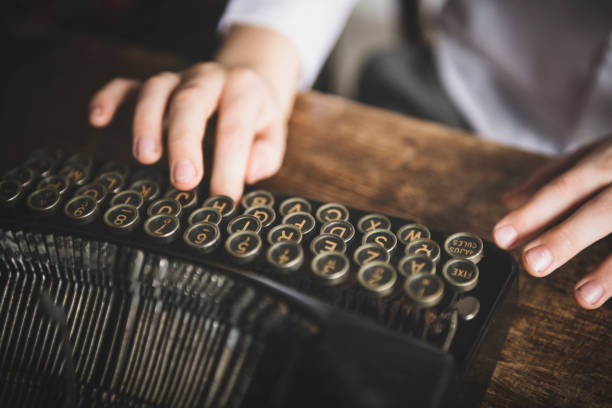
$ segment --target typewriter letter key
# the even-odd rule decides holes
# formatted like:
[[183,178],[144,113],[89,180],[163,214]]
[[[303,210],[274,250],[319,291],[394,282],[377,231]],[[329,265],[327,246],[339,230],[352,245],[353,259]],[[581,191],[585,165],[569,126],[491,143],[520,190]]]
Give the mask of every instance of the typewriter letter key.
[[328,222],[321,227],[321,234],[330,234],[338,236],[343,239],[345,243],[349,243],[353,238],[355,234],[355,230],[353,226],[350,222],[342,220],[332,221]]
[[267,228],[275,221],[276,217],[276,213],[272,207],[264,206],[252,206],[245,211],[245,215],[246,214],[252,215],[258,218],[261,222],[263,228]]
[[27,204],[29,208],[39,213],[44,214],[48,214],[54,212],[60,204],[60,195],[58,191],[52,188],[42,188],[34,191],[28,196],[27,200]]
[[396,270],[390,265],[386,263],[378,261],[374,261],[361,267],[358,272],[357,277],[359,284],[369,292],[378,295],[383,296],[389,294],[392,290],[397,278]]
[[4,180],[0,182],[0,203],[7,206],[11,206],[16,205],[19,201],[22,195],[23,190],[21,184],[14,180]]
[[349,216],[349,212],[347,208],[341,204],[333,203],[323,204],[316,212],[316,217],[322,224],[332,221],[337,221],[341,220],[344,221],[348,220]]
[[384,229],[378,229],[368,232],[363,238],[363,244],[371,243],[376,244],[380,246],[390,253],[394,250],[397,244],[397,239],[395,235],[391,231]]
[[434,274],[436,269],[435,264],[432,259],[424,255],[409,255],[404,257],[399,261],[398,266],[398,272],[407,278],[408,277],[420,273],[425,273]]
[[236,211],[236,207],[235,203],[233,199],[227,196],[223,195],[217,195],[209,198],[204,202],[202,207],[211,207],[217,209],[221,214],[224,219],[226,219],[234,215]]
[[241,201],[242,206],[246,209],[254,206],[258,206],[262,205],[271,207],[274,206],[274,196],[270,192],[263,190],[257,190],[249,193],[244,196]]
[[286,216],[293,213],[299,212],[303,212],[310,213],[312,209],[310,203],[306,200],[302,198],[298,197],[292,197],[286,199],[281,203],[279,207],[279,211],[282,216]]
[[361,246],[357,248],[354,254],[353,258],[356,264],[360,266],[367,264],[371,262],[376,261],[388,262],[390,257],[389,253],[384,248],[379,245],[373,243],[369,243]]
[[439,262],[440,256],[440,248],[438,244],[434,241],[429,239],[421,239],[410,242],[405,249],[405,255],[423,255],[429,257],[435,263]]
[[445,241],[444,248],[448,255],[452,257],[466,259],[475,263],[477,263],[482,259],[483,253],[483,241],[477,236],[467,232],[459,232],[448,237]]
[[336,235],[330,234],[322,234],[317,236],[311,241],[310,248],[313,254],[317,255],[323,252],[330,252],[332,251],[342,253],[346,252],[346,244],[343,239]]
[[252,215],[244,214],[234,218],[228,223],[227,227],[227,231],[230,235],[236,232],[243,231],[252,231],[256,233],[260,232],[262,225],[260,220],[256,217]]
[[127,204],[132,205],[137,208],[139,208],[144,204],[144,199],[141,193],[137,191],[133,190],[127,190],[119,193],[114,196],[113,197],[110,202],[111,207],[116,205],[123,204]]
[[429,229],[422,225],[413,223],[402,226],[397,232],[397,236],[399,240],[402,244],[407,245],[411,242],[416,240],[425,239],[429,239],[431,235]]

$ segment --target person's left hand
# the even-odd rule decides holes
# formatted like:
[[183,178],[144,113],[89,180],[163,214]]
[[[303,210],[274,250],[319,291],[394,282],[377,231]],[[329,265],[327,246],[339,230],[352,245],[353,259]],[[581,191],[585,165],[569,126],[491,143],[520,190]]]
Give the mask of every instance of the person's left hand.
[[[505,194],[502,199],[505,206],[512,211],[496,224],[493,230],[493,236],[497,245],[504,249],[512,248],[531,238],[522,251],[523,264],[528,273],[537,277],[547,276],[591,244],[612,233],[612,136],[599,142],[581,149],[569,156],[554,162],[540,169],[520,187]],[[599,308],[612,294],[612,254],[593,271],[588,274],[575,285],[574,294],[578,304],[587,309]],[[543,230],[568,214],[567,218],[547,231]]]

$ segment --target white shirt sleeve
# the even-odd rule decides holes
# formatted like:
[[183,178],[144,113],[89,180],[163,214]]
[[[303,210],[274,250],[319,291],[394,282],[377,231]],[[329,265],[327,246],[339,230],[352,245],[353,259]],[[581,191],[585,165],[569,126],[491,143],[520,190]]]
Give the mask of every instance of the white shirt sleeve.
[[300,89],[307,89],[311,87],[328,54],[339,36],[356,0],[231,0],[228,5],[219,23],[219,29],[222,33],[227,31],[233,24],[245,24],[264,27],[274,30],[282,34],[292,42],[296,48],[301,62],[301,76],[299,85]]

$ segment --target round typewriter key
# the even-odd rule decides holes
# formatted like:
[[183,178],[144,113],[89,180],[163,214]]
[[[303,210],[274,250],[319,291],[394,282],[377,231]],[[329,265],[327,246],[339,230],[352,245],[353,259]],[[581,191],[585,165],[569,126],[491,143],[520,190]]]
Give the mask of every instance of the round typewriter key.
[[357,279],[361,286],[370,292],[380,295],[385,295],[390,293],[397,279],[397,274],[394,268],[387,263],[376,261],[364,265],[358,270]]
[[245,214],[247,215],[241,215],[234,218],[228,223],[227,227],[227,231],[230,235],[237,232],[242,231],[251,231],[257,233],[261,231],[262,227],[261,221],[256,216]]
[[185,232],[183,236],[184,241],[190,246],[205,252],[210,252],[216,247],[220,240],[221,235],[218,227],[216,224],[209,222],[199,222],[190,226]]
[[52,212],[56,210],[60,203],[61,197],[58,191],[49,187],[38,189],[29,194],[27,200],[27,204],[29,208],[35,211],[40,213],[47,214]]
[[414,224],[408,224],[401,227],[400,228],[397,233],[397,238],[402,244],[407,245],[411,242],[417,240],[424,239],[428,239],[432,236],[428,228],[420,224],[412,223]]
[[142,194],[140,192],[133,190],[126,190],[117,194],[111,199],[110,204],[111,207],[116,205],[123,204],[127,204],[132,205],[137,208],[139,208],[143,205],[144,201]]
[[363,234],[365,234],[371,231],[378,229],[390,229],[391,225],[389,218],[381,214],[368,214],[359,219],[357,226],[358,230]]
[[81,223],[87,223],[93,221],[98,211],[98,206],[97,201],[94,197],[86,195],[78,195],[67,202],[64,208],[64,212],[67,217]]
[[43,179],[38,183],[37,188],[51,188],[56,190],[60,195],[66,192],[68,188],[68,184],[67,180],[63,177],[58,175],[52,175]]
[[272,207],[275,201],[273,195],[269,192],[265,190],[256,190],[246,194],[241,201],[242,206],[246,209],[253,206],[267,206]]
[[316,222],[314,218],[310,213],[304,212],[292,212],[292,213],[285,215],[281,222],[284,224],[290,224],[294,225],[299,228],[303,236],[310,234],[315,228]]
[[96,184],[90,184],[83,186],[76,191],[75,196],[86,195],[84,196],[89,196],[95,199],[97,203],[101,203],[105,199],[107,195],[107,190],[103,185],[95,183]]
[[348,220],[349,216],[349,212],[347,208],[341,204],[333,203],[323,204],[317,211],[316,214],[316,218],[323,224],[328,222],[335,221],[344,221]]
[[311,262],[311,269],[314,274],[325,282],[332,284],[337,283],[343,280],[347,277],[349,270],[349,260],[343,253],[337,252],[323,252],[315,256]]
[[352,224],[347,221],[340,220],[338,221],[332,221],[328,222],[322,226],[320,230],[321,234],[329,234],[336,235],[343,239],[346,244],[351,241],[355,235],[355,230]]
[[254,206],[245,210],[245,214],[249,214],[254,216],[258,218],[261,222],[263,228],[267,228],[275,221],[276,217],[276,213],[272,207],[264,206]]
[[116,172],[118,173],[125,179],[129,172],[129,169],[127,165],[123,163],[119,163],[111,161],[104,164],[99,170],[99,174],[110,172]]
[[330,234],[322,234],[317,236],[311,241],[310,248],[313,254],[317,255],[324,252],[335,252],[344,253],[346,250],[346,244],[343,239],[336,235]]
[[124,184],[124,177],[118,172],[113,171],[111,172],[106,172],[101,174],[97,177],[96,182],[104,186],[109,192],[113,193],[117,193],[123,188]]
[[467,259],[477,264],[483,257],[483,241],[477,236],[468,232],[460,232],[451,235],[445,240],[444,245],[445,252],[451,257]]
[[58,161],[50,157],[45,157],[43,156],[39,158],[30,158],[24,163],[26,167],[33,169],[39,176],[44,177],[50,176],[54,168]]
[[144,229],[147,234],[152,237],[167,240],[174,238],[180,227],[180,222],[177,216],[165,214],[159,214],[147,219],[144,225]]
[[292,197],[286,199],[281,203],[279,207],[279,211],[282,216],[286,216],[293,213],[299,212],[303,212],[310,213],[312,209],[311,204],[306,200],[302,198],[298,197]]
[[424,255],[409,255],[403,257],[398,264],[398,272],[404,276],[404,277],[408,277],[420,273],[424,273],[435,274],[436,269],[435,264],[432,259]]
[[36,176],[34,170],[28,167],[22,166],[10,170],[4,175],[4,179],[9,180],[14,180],[19,182],[23,188],[27,188],[32,184]]
[[185,191],[174,189],[172,189],[166,193],[166,197],[173,199],[179,202],[184,209],[191,209],[197,205],[198,197],[197,191],[196,189]]
[[235,203],[233,199],[227,196],[223,195],[217,195],[209,198],[204,202],[202,207],[211,207],[217,209],[221,214],[224,219],[228,218],[234,215],[236,211],[236,207]]
[[72,163],[67,163],[64,167],[59,173],[59,175],[64,177],[67,181],[69,185],[76,185],[80,186],[84,184],[89,177],[90,173],[90,167],[80,162],[74,162]]
[[397,244],[397,239],[395,235],[390,230],[382,229],[378,229],[369,232],[364,235],[362,243],[365,244],[371,243],[376,244],[380,246],[390,253],[394,250]]
[[182,213],[182,208],[180,202],[171,198],[163,198],[158,200],[157,200],[149,205],[147,212],[148,216],[161,215],[159,214],[173,215],[178,217]]
[[233,234],[228,237],[225,243],[226,250],[233,258],[237,263],[245,263],[254,259],[260,251],[262,247],[262,242],[260,237],[257,233],[250,231],[242,231]]
[[426,273],[421,273],[409,276],[404,285],[404,292],[417,308],[427,308],[435,306],[442,300],[444,291],[444,284],[442,280],[439,276]]
[[266,257],[269,263],[277,270],[283,272],[289,272],[297,270],[302,265],[304,258],[302,247],[298,243],[291,241],[282,241],[274,244],[267,249]]
[[195,210],[191,213],[188,219],[188,224],[195,224],[199,222],[210,222],[218,225],[222,221],[222,216],[221,212],[217,209],[212,207],[204,207]]
[[135,227],[139,220],[138,208],[129,204],[118,204],[108,209],[105,213],[103,218],[106,225],[117,231],[129,231]]
[[466,292],[472,290],[477,284],[479,276],[479,271],[477,266],[472,262],[468,260],[458,258],[447,260],[442,269],[442,275],[451,288],[458,293]]
[[267,237],[269,243],[272,244],[285,241],[292,241],[298,244],[302,241],[302,235],[299,228],[292,224],[280,224],[271,229],[268,234]]
[[371,262],[378,261],[384,262],[388,262],[390,257],[389,253],[385,249],[379,245],[374,243],[370,243],[361,246],[356,249],[353,255],[353,259],[355,263],[359,266],[365,265]]
[[431,258],[434,263],[438,262],[440,258],[440,248],[438,244],[434,241],[429,239],[421,239],[410,242],[405,249],[405,255],[423,255]]
[[458,312],[459,316],[463,321],[469,321],[473,319],[478,314],[480,307],[480,303],[478,299],[472,296],[468,296],[461,299],[456,302],[455,307]]
[[23,190],[21,183],[15,180],[4,180],[0,182],[0,203],[7,206],[11,206],[17,204],[21,197]]
[[152,180],[148,179],[142,179],[134,182],[130,185],[130,189],[139,192],[142,196],[145,201],[151,201],[156,200],[160,193],[160,188],[158,183]]

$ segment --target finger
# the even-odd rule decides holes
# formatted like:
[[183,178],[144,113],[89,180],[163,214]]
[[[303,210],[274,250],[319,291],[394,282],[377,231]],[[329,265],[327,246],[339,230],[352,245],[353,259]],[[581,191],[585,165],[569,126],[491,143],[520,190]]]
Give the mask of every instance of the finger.
[[160,158],[162,151],[162,126],[164,115],[169,98],[171,94],[178,84],[180,80],[180,76],[176,73],[166,72],[153,76],[144,83],[141,89],[134,113],[133,128],[133,145],[134,157],[143,164],[150,164],[156,162]]
[[598,160],[590,156],[578,162],[573,168],[559,176],[543,187],[525,204],[507,215],[494,226],[493,236],[496,243],[502,248],[510,248],[521,240],[546,226],[592,194],[612,181],[612,171],[603,171]]
[[186,79],[179,87],[172,98],[168,114],[168,152],[172,182],[177,189],[186,190],[196,187],[202,178],[204,171],[202,149],[202,142],[207,121],[217,107],[224,83],[224,72],[218,69],[210,69],[191,78]]
[[525,246],[523,253],[523,261],[526,271],[535,276],[545,276],[552,272],[588,246],[609,234],[612,228],[609,222],[609,210],[612,205],[612,186],[608,188],[586,203],[563,222],[540,236]]
[[610,255],[602,264],[598,266],[596,270],[586,276],[576,284],[574,293],[577,301],[584,309],[594,309],[599,307],[605,303],[612,295],[612,255]]
[[128,96],[139,88],[140,82],[135,80],[122,78],[117,78],[112,80],[100,89],[92,98],[90,105],[90,112],[89,119],[91,124],[98,127],[106,126],[112,119],[118,107]]
[[285,151],[286,143],[286,128],[281,124],[271,126],[260,133],[259,137],[253,143],[249,156],[246,177],[246,183],[252,184],[269,177],[275,174],[281,167]]
[[262,107],[262,97],[259,83],[252,73],[243,69],[232,73],[227,82],[220,104],[213,164],[213,170],[211,180],[211,194],[226,194],[235,200],[239,199],[242,194],[250,151],[256,129],[255,127],[258,115]]

